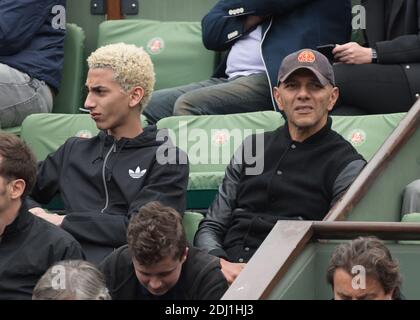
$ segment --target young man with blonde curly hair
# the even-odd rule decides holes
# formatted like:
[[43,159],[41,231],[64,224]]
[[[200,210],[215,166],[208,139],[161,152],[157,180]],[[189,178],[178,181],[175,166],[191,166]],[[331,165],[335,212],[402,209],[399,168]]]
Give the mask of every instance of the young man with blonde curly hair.
[[[153,66],[150,58],[144,50],[133,45],[119,43],[102,47],[93,52],[88,59],[89,69],[86,82],[88,94],[84,105],[100,130],[98,135],[90,139],[71,138],[55,152],[50,155],[39,165],[37,182],[32,193],[32,198],[41,203],[48,203],[56,193],[60,193],[65,205],[65,215],[49,214],[35,204],[32,212],[71,233],[82,245],[89,261],[98,262],[114,249],[126,243],[126,230],[129,219],[143,205],[154,200],[158,200],[182,213],[185,208],[185,193],[189,173],[187,157],[182,153],[169,141],[164,142],[157,138],[159,133],[155,126],[141,127],[140,115],[150,98],[155,81]],[[175,159],[166,159],[168,164],[163,164],[157,155],[165,142],[167,154]]]

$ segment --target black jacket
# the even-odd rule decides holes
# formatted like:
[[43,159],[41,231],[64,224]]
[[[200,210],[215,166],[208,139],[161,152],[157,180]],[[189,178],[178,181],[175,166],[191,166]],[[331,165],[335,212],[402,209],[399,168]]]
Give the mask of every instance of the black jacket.
[[[185,209],[185,193],[188,181],[189,166],[186,154],[180,151],[169,141],[159,141],[158,132],[155,126],[147,126],[140,135],[133,139],[123,138],[117,141],[103,131],[91,139],[71,138],[62,146],[39,164],[37,182],[31,195],[35,201],[45,204],[51,200],[55,194],[60,193],[64,203],[66,214],[62,227],[76,238],[82,245],[88,260],[95,262],[99,262],[114,249],[126,244],[126,229],[131,215],[137,213],[140,207],[151,201],[159,201],[174,208],[182,214]],[[157,157],[171,164],[159,163]]]
[[[195,245],[206,249],[212,254],[237,262],[248,261],[279,219],[291,220],[295,219],[314,220],[322,220],[334,202],[338,200],[364,166],[366,162],[346,140],[330,128],[333,121],[329,118],[325,127],[301,143],[292,141],[286,125],[272,132],[251,136],[245,140],[227,168],[223,182],[216,197],[205,218],[201,222],[195,237]],[[260,166],[263,164],[262,172],[255,175],[248,173],[249,169]],[[251,163],[244,154],[249,154],[250,147],[254,148],[252,154],[257,155]]]
[[20,209],[19,214],[12,224],[7,226],[0,240],[0,300],[9,299],[31,299],[33,289],[40,278],[53,263],[63,260],[74,259],[83,259],[84,257],[80,244],[68,233],[48,222],[29,213],[25,204]]
[[113,299],[118,300],[213,300],[220,299],[228,287],[227,283],[220,269],[220,260],[217,258],[206,253],[205,251],[194,248],[190,248],[187,258],[183,265],[180,277],[176,285],[163,296],[153,296],[141,285],[136,276],[128,246],[123,246],[106,258],[101,265],[100,268],[105,275],[107,286]]
[[420,0],[392,0],[392,7],[389,13],[389,21],[386,23],[385,5],[386,1],[368,0],[362,0],[361,3],[366,9],[366,29],[364,33],[367,47],[376,48],[378,55],[378,62],[381,64],[403,64],[403,69],[407,77],[414,103],[417,98],[416,94],[420,94]]

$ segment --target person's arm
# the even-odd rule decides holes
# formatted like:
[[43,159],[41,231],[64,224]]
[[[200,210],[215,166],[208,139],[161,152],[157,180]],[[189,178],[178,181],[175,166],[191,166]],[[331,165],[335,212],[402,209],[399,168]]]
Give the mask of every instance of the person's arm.
[[280,16],[289,12],[311,1],[309,0],[240,0],[236,1],[224,0],[220,0],[202,20],[202,24],[203,42],[206,48],[210,50],[221,51],[229,49],[233,43],[244,35],[250,30],[262,22],[269,17],[274,16]]
[[22,50],[33,38],[51,14],[52,7],[57,4],[57,0],[28,0],[24,1],[20,0],[0,0],[0,55],[12,55]]
[[[126,233],[129,220],[133,214],[138,213],[140,207],[152,201],[158,201],[177,210],[181,215],[184,213],[186,204],[186,190],[188,182],[189,168],[188,162],[184,164],[175,161],[168,164],[159,164],[157,161],[152,168],[143,188],[138,193],[135,200],[130,205],[127,215],[95,212],[68,212],[61,226],[78,240],[91,242],[97,244],[116,247],[126,244]],[[176,154],[177,158],[180,155]],[[178,150],[182,154],[183,152]],[[187,159],[185,155],[184,159]]]
[[378,42],[369,44],[371,46],[366,48],[354,42],[338,46],[334,50],[335,58],[339,60],[339,62],[350,64],[364,64],[372,62],[372,49],[376,49],[378,62],[380,64],[391,64],[414,63],[420,62],[420,1],[417,1],[417,34],[402,35],[391,40]]
[[243,144],[232,158],[225,172],[225,176],[214,201],[210,207],[205,218],[201,221],[194,240],[195,246],[206,249],[210,254],[227,259],[227,255],[222,246],[225,235],[231,223],[232,215],[233,210],[236,208],[236,200],[238,187],[243,167],[241,159],[244,158],[238,156],[242,154]]
[[337,177],[334,183],[333,188],[333,199],[330,206],[331,208],[341,198],[365,166],[367,162],[364,160],[354,160],[347,165],[340,173]]

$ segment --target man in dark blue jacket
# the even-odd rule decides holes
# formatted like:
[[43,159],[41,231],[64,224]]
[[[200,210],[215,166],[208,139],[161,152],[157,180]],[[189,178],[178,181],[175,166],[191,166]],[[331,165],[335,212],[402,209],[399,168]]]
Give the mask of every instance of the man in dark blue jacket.
[[51,112],[53,104],[53,97],[57,92],[59,88],[64,55],[65,19],[65,0],[1,0],[0,5],[0,128],[19,126],[26,116],[33,113]]
[[171,115],[202,114],[225,114],[258,111],[276,108],[272,94],[272,89],[276,83],[277,72],[283,57],[302,48],[314,48],[318,45],[347,42],[351,32],[351,5],[349,0],[330,1],[326,0],[220,0],[202,20],[203,40],[204,44],[208,49],[218,51],[230,50],[212,79],[172,89],[166,89],[155,92],[149,105],[143,114],[152,122]]

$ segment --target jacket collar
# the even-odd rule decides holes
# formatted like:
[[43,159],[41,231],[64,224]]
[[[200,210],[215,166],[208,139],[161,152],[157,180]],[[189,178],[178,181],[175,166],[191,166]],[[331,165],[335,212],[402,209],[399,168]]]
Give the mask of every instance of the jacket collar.
[[18,233],[32,223],[35,218],[34,218],[33,214],[29,212],[24,200],[22,200],[22,204],[19,210],[19,212],[16,218],[10,225],[6,226],[5,230],[2,236],[3,239],[13,234]]
[[287,121],[284,127],[285,130],[284,133],[287,139],[294,142],[294,143],[301,144],[315,144],[323,141],[323,140],[331,131],[332,122],[332,118],[329,116],[327,120],[327,121],[326,125],[317,132],[302,142],[297,142],[292,140],[289,130]]

